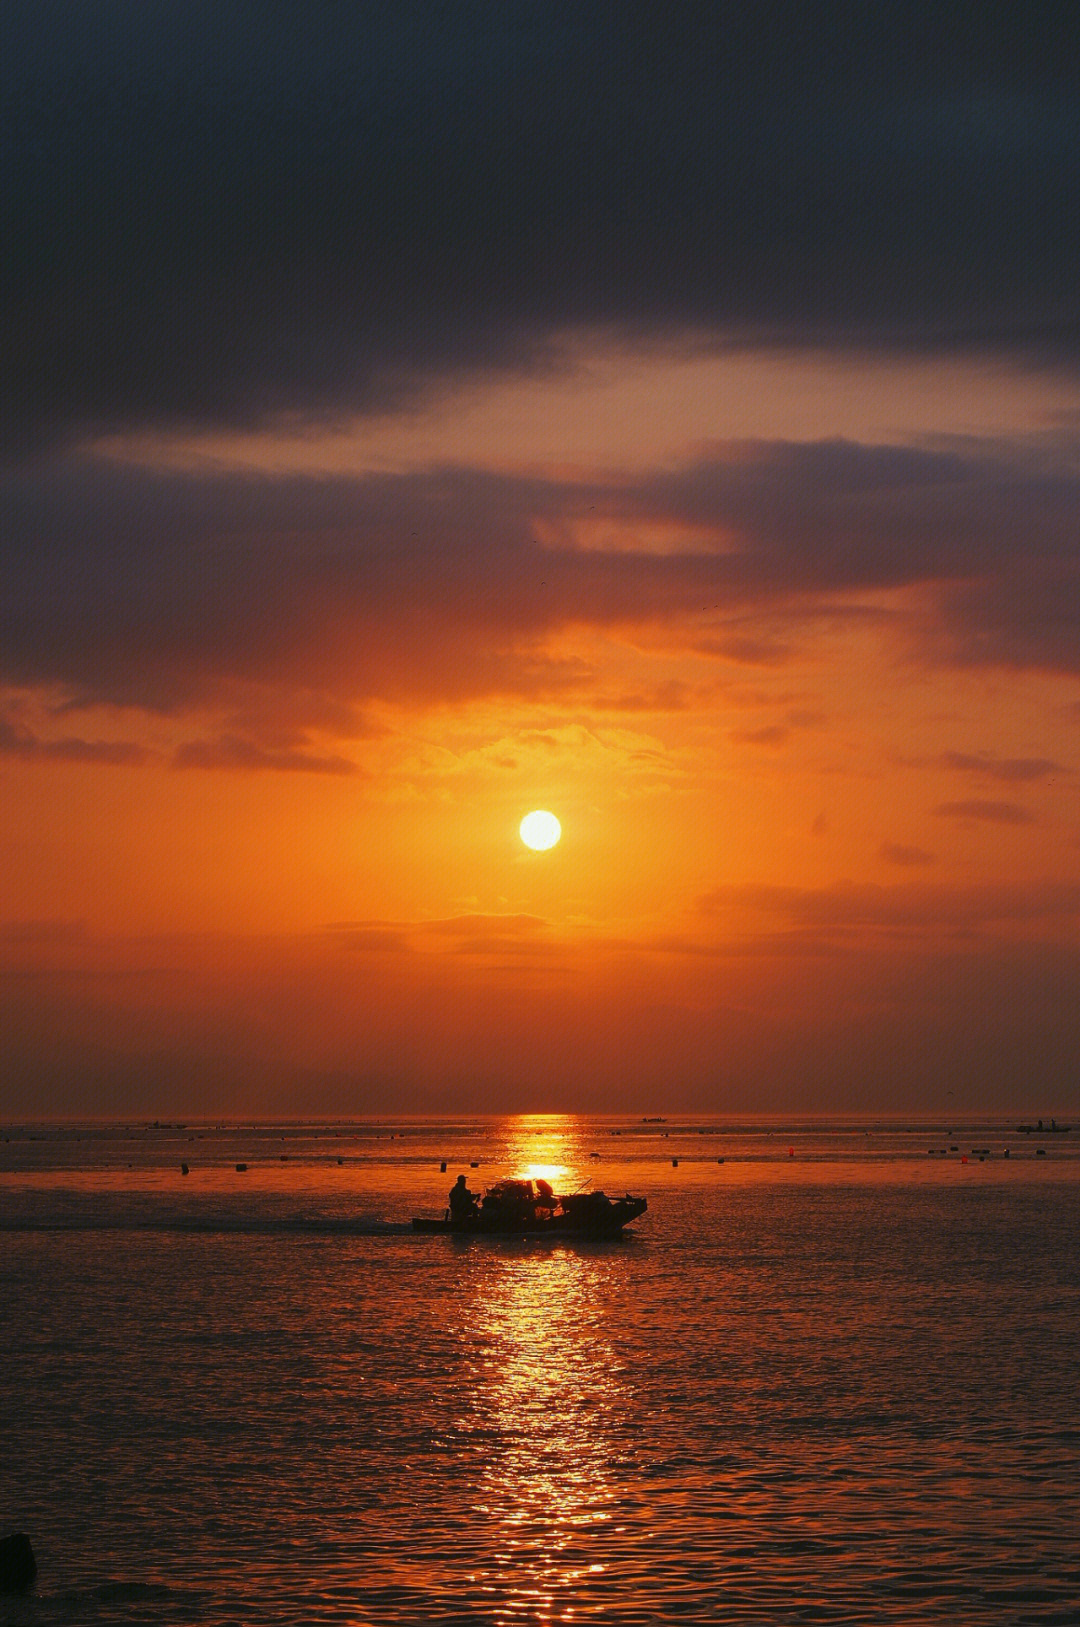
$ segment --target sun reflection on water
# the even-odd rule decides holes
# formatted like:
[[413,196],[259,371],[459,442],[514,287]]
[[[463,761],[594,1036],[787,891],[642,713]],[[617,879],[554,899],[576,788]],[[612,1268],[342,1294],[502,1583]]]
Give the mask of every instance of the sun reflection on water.
[[[473,1264],[466,1309],[471,1340],[479,1356],[475,1383],[461,1401],[454,1432],[476,1470],[473,1516],[488,1530],[481,1561],[469,1582],[487,1602],[484,1619],[504,1624],[568,1622],[593,1615],[602,1586],[608,1535],[619,1531],[626,1490],[619,1457],[624,1457],[633,1408],[624,1362],[608,1335],[610,1314],[624,1268],[617,1245],[487,1241],[467,1244]],[[504,1170],[515,1177],[550,1181],[557,1191],[577,1189],[584,1156],[581,1124],[572,1117],[540,1115],[510,1118],[502,1125]]]
[[568,1166],[558,1163],[529,1162],[514,1171],[515,1178],[530,1179],[534,1180],[543,1179],[553,1183],[560,1181],[570,1173]]
[[509,1173],[515,1178],[544,1180],[564,1184],[573,1167],[567,1160],[575,1158],[580,1126],[573,1116],[543,1114],[539,1115],[519,1115],[507,1120],[502,1127],[505,1135]]
[[479,1410],[492,1444],[477,1491],[476,1513],[494,1527],[489,1575],[476,1580],[493,1592],[494,1620],[570,1620],[584,1583],[604,1569],[596,1560],[596,1535],[616,1518],[620,1487],[612,1468],[616,1452],[612,1428],[627,1412],[627,1397],[617,1361],[602,1333],[604,1259],[568,1251],[534,1251],[500,1259],[476,1312],[478,1336],[491,1355],[488,1382],[470,1403],[475,1427]]

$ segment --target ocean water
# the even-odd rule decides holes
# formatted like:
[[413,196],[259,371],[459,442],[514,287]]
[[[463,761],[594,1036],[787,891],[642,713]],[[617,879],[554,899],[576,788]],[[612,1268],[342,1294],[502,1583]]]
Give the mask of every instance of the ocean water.
[[[0,1130],[0,1528],[28,1531],[40,1565],[33,1592],[0,1600],[0,1623],[311,1624],[739,1623],[1074,1624],[1080,1619],[1080,1134],[1022,1133],[1015,1123],[521,1118],[264,1125],[3,1126]],[[440,1213],[459,1170],[475,1185],[532,1168],[557,1185],[644,1193],[650,1205],[627,1242],[587,1245],[414,1235],[410,1215]]]

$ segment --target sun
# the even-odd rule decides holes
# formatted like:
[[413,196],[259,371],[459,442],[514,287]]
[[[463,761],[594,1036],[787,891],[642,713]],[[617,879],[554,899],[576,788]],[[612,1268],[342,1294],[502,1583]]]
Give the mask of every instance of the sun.
[[553,847],[560,839],[562,833],[560,822],[551,812],[544,810],[536,810],[529,813],[522,819],[519,829],[520,838],[526,846],[535,851],[545,851]]

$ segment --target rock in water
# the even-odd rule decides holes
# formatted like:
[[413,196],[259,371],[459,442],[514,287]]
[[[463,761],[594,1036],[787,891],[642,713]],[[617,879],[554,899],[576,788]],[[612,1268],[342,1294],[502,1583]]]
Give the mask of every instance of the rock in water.
[[0,1593],[11,1593],[27,1588],[33,1581],[37,1572],[36,1562],[29,1538],[25,1533],[15,1532],[0,1539]]

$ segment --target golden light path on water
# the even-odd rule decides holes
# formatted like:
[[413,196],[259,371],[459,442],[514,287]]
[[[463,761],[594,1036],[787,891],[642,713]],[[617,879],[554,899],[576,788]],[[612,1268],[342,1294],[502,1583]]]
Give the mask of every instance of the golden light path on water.
[[477,1514],[495,1529],[488,1576],[475,1576],[475,1584],[492,1597],[496,1620],[573,1619],[568,1602],[580,1595],[587,1578],[603,1571],[594,1558],[596,1528],[611,1522],[618,1489],[611,1472],[613,1448],[606,1425],[628,1402],[610,1355],[591,1320],[593,1261],[560,1249],[558,1253],[505,1259],[485,1301],[476,1307],[479,1329],[497,1352],[497,1377],[469,1407],[481,1409],[497,1443],[477,1488]]
[[560,1190],[578,1185],[577,1179],[567,1183],[573,1167],[564,1160],[572,1155],[579,1133],[579,1123],[575,1118],[555,1115],[519,1115],[505,1122],[507,1170],[515,1179],[542,1179],[557,1184]]
[[[542,1245],[498,1255],[473,1308],[477,1338],[492,1354],[488,1382],[465,1401],[469,1427],[487,1429],[494,1444],[477,1489],[476,1513],[493,1531],[487,1572],[471,1579],[490,1598],[493,1622],[573,1621],[582,1611],[573,1604],[600,1581],[605,1566],[597,1560],[597,1537],[616,1520],[620,1486],[614,1468],[618,1452],[614,1435],[623,1430],[633,1405],[620,1360],[604,1333],[605,1278],[610,1266],[610,1247],[594,1251]],[[560,1181],[570,1170],[559,1155],[576,1130],[573,1120],[515,1120],[509,1166],[522,1176]]]
[[535,1181],[539,1179],[546,1180],[550,1182],[561,1181],[569,1172],[567,1166],[560,1163],[548,1162],[531,1162],[522,1166],[515,1174],[523,1178]]

